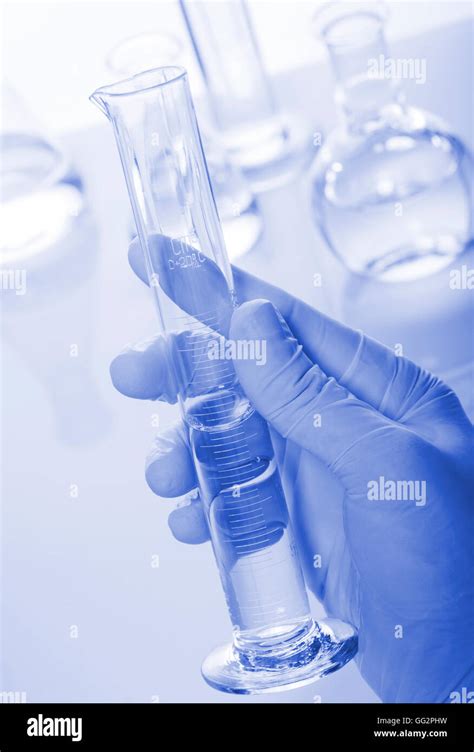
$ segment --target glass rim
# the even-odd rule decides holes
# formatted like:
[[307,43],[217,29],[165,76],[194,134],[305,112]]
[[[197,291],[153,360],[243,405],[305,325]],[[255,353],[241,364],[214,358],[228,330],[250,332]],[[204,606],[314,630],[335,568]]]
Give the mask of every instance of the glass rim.
[[[158,88],[162,88],[171,85],[187,78],[187,72],[185,68],[181,66],[163,66],[149,69],[107,85],[100,87],[93,92],[91,98],[103,95],[106,96],[119,97],[129,96]],[[169,77],[163,80],[165,72],[169,72]],[[142,80],[143,85],[139,85]]]

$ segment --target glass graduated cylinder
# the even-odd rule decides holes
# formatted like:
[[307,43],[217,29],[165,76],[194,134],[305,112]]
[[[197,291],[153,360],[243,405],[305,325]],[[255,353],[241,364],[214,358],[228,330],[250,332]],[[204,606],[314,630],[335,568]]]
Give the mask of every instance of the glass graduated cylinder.
[[[95,91],[91,99],[104,111],[113,126],[139,236],[142,263],[155,300],[161,335],[159,342],[163,397],[175,402],[178,397],[187,429],[205,512],[234,630],[233,642],[212,650],[202,665],[203,676],[210,685],[225,692],[242,693],[271,692],[308,683],[344,665],[357,651],[357,638],[353,628],[336,620],[315,623],[311,617],[301,569],[291,529],[268,426],[254,410],[238,382],[232,352],[231,323],[237,302],[232,270],[226,252],[185,70],[175,66],[148,71]],[[253,358],[251,349],[240,356]]]

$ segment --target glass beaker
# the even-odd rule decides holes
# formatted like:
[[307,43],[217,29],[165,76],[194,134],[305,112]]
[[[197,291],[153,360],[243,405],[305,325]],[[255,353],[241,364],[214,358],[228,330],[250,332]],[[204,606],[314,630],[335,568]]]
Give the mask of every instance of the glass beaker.
[[208,91],[209,101],[217,127],[232,158],[242,169],[256,190],[265,190],[279,186],[293,178],[310,162],[313,151],[313,131],[306,124],[282,111],[277,103],[269,78],[264,67],[247,5],[245,0],[218,3],[210,1],[180,0],[180,5]]
[[423,60],[399,60],[389,57],[384,40],[385,4],[378,2],[330,2],[315,14],[315,24],[327,47],[337,83],[336,98],[344,115],[344,123],[329,134],[315,159],[312,177],[312,199],[315,218],[330,249],[352,271],[392,282],[415,279],[438,271],[466,249],[472,238],[472,160],[466,148],[434,115],[406,104],[399,80],[408,75],[423,75]]
[[[237,303],[232,275],[215,206],[185,70],[176,66],[144,72],[124,81],[99,89],[91,96],[112,122],[162,333],[167,345],[167,370],[178,393],[182,415],[188,431],[203,502],[234,632],[233,642],[212,652],[203,665],[203,676],[213,686],[227,692],[244,693],[267,692],[308,683],[346,663],[358,649],[354,628],[335,620],[317,623],[313,621],[268,427],[241,390],[227,348],[230,319]],[[160,172],[160,180],[166,179],[169,193],[164,203],[161,190],[156,191],[155,160],[163,160],[167,173]]]
[[43,135],[40,129],[33,124],[33,118],[15,91],[6,82],[1,85],[0,169],[0,263],[16,265],[24,259],[50,248],[71,230],[84,205],[82,181],[69,164],[60,150]]
[[[207,127],[202,130],[202,136],[210,177],[227,248],[231,260],[238,258],[253,248],[261,236],[263,224],[257,200],[248,182],[237,165],[232,163],[212,123],[206,122]],[[127,38],[118,43],[107,57],[107,64],[110,70],[119,77],[131,76],[147,70],[168,65],[180,65],[184,54],[183,44],[176,36],[167,32],[150,31]]]

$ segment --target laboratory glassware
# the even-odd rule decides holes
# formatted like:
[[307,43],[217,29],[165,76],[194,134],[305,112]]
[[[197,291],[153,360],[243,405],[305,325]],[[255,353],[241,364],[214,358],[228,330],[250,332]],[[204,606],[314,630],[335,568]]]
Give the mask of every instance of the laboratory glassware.
[[[257,201],[249,183],[240,170],[229,158],[218,134],[209,119],[212,115],[207,107],[203,107],[206,113],[206,127],[201,129],[203,142],[211,181],[228,253],[231,260],[238,258],[253,248],[261,237],[263,222]],[[184,56],[183,42],[171,32],[159,31],[149,31],[121,40],[111,51],[107,57],[107,65],[111,72],[118,77],[125,77],[135,75],[146,70],[172,65],[180,65]]]
[[264,190],[281,185],[291,179],[310,162],[313,154],[313,131],[304,122],[283,112],[277,103],[272,86],[262,61],[261,54],[245,0],[218,3],[207,0],[196,2],[192,0],[180,0],[180,5],[203,77],[208,90],[210,104],[216,124],[233,159],[243,170],[256,190]]
[[1,92],[2,113],[0,135],[0,263],[14,265],[49,248],[71,231],[84,206],[82,180],[68,162],[61,150],[47,138],[35,123],[32,115],[15,90],[7,83],[2,83]]
[[387,15],[385,3],[330,2],[319,9],[315,16],[315,28],[325,41],[337,83],[336,99],[342,110],[344,122],[328,135],[317,155],[312,170],[312,200],[315,219],[329,247],[350,270],[386,281],[397,282],[422,277],[440,270],[466,249],[472,237],[472,159],[464,144],[434,115],[407,104],[400,83],[402,76],[418,75],[421,81],[423,61],[411,61],[411,67],[389,56],[384,39],[384,25]]
[[[238,303],[213,196],[185,70],[174,66],[149,71],[95,91],[91,98],[112,122],[162,334],[165,342],[170,395],[177,392],[190,443],[213,546],[233,627],[233,642],[213,651],[203,663],[203,676],[214,688],[233,693],[266,692],[308,683],[344,665],[357,651],[357,637],[352,627],[336,620],[315,623],[311,616],[301,568],[267,423],[256,413],[240,387],[227,348],[231,315]],[[164,201],[161,190],[156,191],[154,164],[163,157],[166,170],[159,178],[166,179],[171,192]]]

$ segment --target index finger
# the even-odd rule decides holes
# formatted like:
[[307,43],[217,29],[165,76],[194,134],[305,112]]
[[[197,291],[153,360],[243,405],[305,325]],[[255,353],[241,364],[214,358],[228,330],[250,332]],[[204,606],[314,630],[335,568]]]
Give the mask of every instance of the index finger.
[[[405,393],[421,369],[404,359],[404,369],[400,368],[400,359],[389,348],[334,320],[290,294],[234,266],[233,275],[237,298],[240,303],[260,298],[270,300],[281,313],[289,325],[294,335],[302,345],[307,356],[329,376],[333,377],[356,396],[377,409],[383,408],[383,412],[389,417],[402,417],[397,414],[404,402]],[[211,263],[200,267],[200,285],[193,285],[193,295],[189,297],[185,275],[174,276],[171,282],[168,272],[160,283],[167,294],[171,294],[178,305],[189,313],[207,308],[211,300],[223,309],[229,298],[225,278],[215,264]],[[171,239],[161,236],[155,236],[149,247],[153,268],[159,271],[163,269],[163,257],[171,252]],[[139,240],[135,238],[130,245],[129,258],[133,270],[141,280],[148,284],[147,272]],[[189,255],[197,250],[188,246]],[[401,374],[397,384],[397,374]]]

